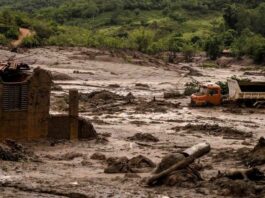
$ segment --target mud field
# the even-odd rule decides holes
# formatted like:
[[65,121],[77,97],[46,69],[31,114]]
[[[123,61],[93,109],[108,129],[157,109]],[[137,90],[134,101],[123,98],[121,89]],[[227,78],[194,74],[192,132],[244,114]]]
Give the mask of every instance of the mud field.
[[[17,161],[0,161],[0,197],[79,197],[157,197],[161,198],[176,197],[264,197],[265,180],[246,179],[236,180],[220,175],[232,169],[247,169],[254,164],[261,172],[265,173],[265,152],[258,154],[258,160],[252,159],[254,152],[253,148],[257,145],[260,138],[265,135],[265,109],[258,109],[230,107],[189,108],[190,97],[183,95],[186,83],[195,81],[204,82],[212,82],[223,81],[234,75],[243,78],[258,80],[265,79],[260,68],[245,66],[238,63],[232,64],[228,67],[210,68],[204,68],[199,65],[204,60],[199,56],[196,63],[181,63],[173,65],[165,65],[158,63],[130,64],[119,58],[103,54],[92,58],[93,50],[78,48],[61,49],[57,48],[41,48],[28,51],[15,55],[34,67],[40,66],[53,72],[54,84],[51,101],[51,113],[55,114],[67,111],[67,95],[69,89],[76,88],[80,91],[80,115],[90,119],[99,135],[98,140],[77,142],[59,141],[22,142],[21,144],[30,152]],[[203,141],[209,142],[212,149],[208,154],[195,163],[193,168],[185,171],[179,176],[156,187],[147,187],[145,180],[157,164],[168,154],[174,154]],[[4,50],[0,50],[0,59],[3,60],[15,54]],[[195,170],[200,176],[189,170]]]

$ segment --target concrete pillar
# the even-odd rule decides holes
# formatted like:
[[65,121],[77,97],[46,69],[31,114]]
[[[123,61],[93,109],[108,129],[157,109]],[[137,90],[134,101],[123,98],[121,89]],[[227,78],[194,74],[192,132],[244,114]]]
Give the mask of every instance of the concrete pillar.
[[77,89],[73,89],[69,91],[69,112],[70,136],[70,140],[77,140],[78,138],[78,119],[79,109],[78,111],[79,105],[79,96],[78,91]]

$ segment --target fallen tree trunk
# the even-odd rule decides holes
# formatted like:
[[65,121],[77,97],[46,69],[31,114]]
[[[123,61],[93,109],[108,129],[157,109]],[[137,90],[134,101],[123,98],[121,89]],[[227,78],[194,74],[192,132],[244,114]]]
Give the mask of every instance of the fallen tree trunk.
[[153,176],[149,178],[148,177],[147,184],[150,186],[154,186],[157,182],[160,179],[168,175],[174,171],[179,170],[185,168],[195,161],[195,158],[193,156],[189,156],[191,157],[188,157],[172,166],[168,169],[163,171],[160,173]]
[[191,156],[196,157],[194,158],[199,158],[210,152],[211,148],[209,143],[203,142],[205,143],[202,143],[195,145],[190,148],[187,149],[182,152],[186,157]]
[[195,161],[196,159],[201,157],[210,152],[210,145],[207,143],[200,143],[202,144],[198,144],[188,149],[187,149],[182,153],[186,158],[180,161],[173,165],[169,168],[159,173],[154,175],[147,179],[147,185],[152,186],[156,185],[158,182],[158,181],[167,176],[171,174],[172,172],[183,169],[187,167]]

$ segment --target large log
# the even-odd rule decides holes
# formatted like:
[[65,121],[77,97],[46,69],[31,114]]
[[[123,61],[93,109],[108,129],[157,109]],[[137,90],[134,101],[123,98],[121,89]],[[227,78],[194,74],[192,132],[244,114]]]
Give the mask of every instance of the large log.
[[204,143],[200,143],[196,145],[192,146],[192,147],[187,149],[182,152],[186,157],[191,156],[196,157],[194,158],[199,158],[210,152],[211,148],[209,143],[205,142]]
[[183,153],[186,157],[186,158],[180,161],[173,165],[169,168],[159,173],[154,175],[147,179],[147,185],[152,186],[157,184],[159,180],[169,175],[174,171],[183,169],[187,167],[195,161],[196,159],[201,157],[205,155],[210,152],[211,147],[210,146],[208,143],[202,143],[185,150]]
[[191,164],[195,161],[195,158],[193,156],[189,156],[191,157],[188,157],[175,164],[168,169],[165,170],[160,173],[153,176],[149,178],[148,177],[147,184],[150,186],[152,186],[156,184],[159,179],[160,181],[160,179],[165,177],[174,171],[179,170],[185,168]]

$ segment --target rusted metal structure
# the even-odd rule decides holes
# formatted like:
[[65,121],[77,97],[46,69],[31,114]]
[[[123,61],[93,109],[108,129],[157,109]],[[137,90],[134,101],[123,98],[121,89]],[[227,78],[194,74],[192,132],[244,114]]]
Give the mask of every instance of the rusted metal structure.
[[70,139],[74,140],[79,138],[92,139],[96,137],[96,132],[91,124],[78,116],[78,90],[71,90],[69,100],[69,115],[58,115],[54,116],[49,114],[51,89],[52,83],[52,77],[50,72],[40,68],[36,68],[32,71],[28,65],[20,63],[11,62],[4,64],[0,64],[0,140],[8,139],[23,140],[33,140],[45,138],[62,139]]

